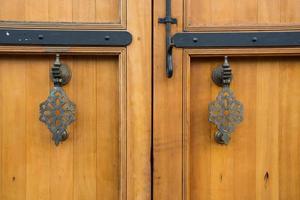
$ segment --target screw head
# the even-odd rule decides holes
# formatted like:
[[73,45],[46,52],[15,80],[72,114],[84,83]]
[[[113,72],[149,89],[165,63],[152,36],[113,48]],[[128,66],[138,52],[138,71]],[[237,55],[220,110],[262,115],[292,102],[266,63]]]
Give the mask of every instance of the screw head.
[[38,39],[42,40],[43,38],[44,40],[44,36],[41,34],[39,34],[38,37]]

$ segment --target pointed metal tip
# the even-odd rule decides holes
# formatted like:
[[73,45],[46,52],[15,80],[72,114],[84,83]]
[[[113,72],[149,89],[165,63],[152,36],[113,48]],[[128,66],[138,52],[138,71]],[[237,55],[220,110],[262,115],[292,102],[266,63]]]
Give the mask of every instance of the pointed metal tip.
[[228,56],[225,56],[224,59],[224,65],[229,65],[228,58]]
[[224,62],[223,66],[229,67],[230,65],[228,61],[228,56],[225,56],[224,58]]
[[60,54],[56,54],[56,59],[54,64],[56,65],[60,65]]

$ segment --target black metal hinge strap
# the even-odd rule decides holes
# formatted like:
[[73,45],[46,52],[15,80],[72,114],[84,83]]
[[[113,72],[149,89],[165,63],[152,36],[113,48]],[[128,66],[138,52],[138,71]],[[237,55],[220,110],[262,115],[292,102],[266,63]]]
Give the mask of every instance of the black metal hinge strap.
[[212,33],[176,33],[173,38],[173,42],[175,47],[180,48],[210,48],[234,47],[238,48],[249,47],[295,47],[300,46],[300,31],[296,32],[250,32]]
[[87,31],[67,30],[69,31],[61,30],[40,30],[28,29],[24,30],[16,29],[0,29],[0,45],[33,45],[56,46],[92,46],[115,47],[124,47],[128,45],[132,42],[132,36],[129,32],[125,31]]

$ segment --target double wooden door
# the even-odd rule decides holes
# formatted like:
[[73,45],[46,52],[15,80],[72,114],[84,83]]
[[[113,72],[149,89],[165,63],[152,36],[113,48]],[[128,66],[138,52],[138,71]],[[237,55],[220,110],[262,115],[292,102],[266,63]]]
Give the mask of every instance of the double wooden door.
[[[2,0],[0,8],[0,30],[105,31],[128,31],[132,36],[132,42],[127,46],[115,47],[69,45],[27,45],[26,40],[12,45],[5,44],[0,36],[0,117],[0,200],[92,200],[96,199],[111,200],[119,199],[138,200],[228,200],[298,200],[300,195],[300,132],[300,106],[299,81],[300,69],[299,48],[195,48],[173,48],[173,60],[174,70],[172,79],[166,76],[165,24],[158,23],[158,19],[166,15],[166,2],[160,0]],[[300,3],[296,0],[260,0],[256,1],[238,0],[172,0],[172,17],[177,19],[177,24],[171,24],[172,35],[178,32],[211,32],[296,31],[300,29]],[[76,104],[76,120],[68,128],[69,138],[57,146],[51,141],[51,132],[39,119],[39,106],[48,96],[53,84],[49,71],[55,59],[55,54],[60,54],[61,63],[68,65],[72,73],[71,81],[63,87],[70,100]],[[231,86],[236,98],[244,104],[244,120],[235,130],[228,145],[217,144],[214,137],[217,128],[208,121],[208,104],[215,100],[220,90],[212,81],[211,74],[215,67],[223,63],[224,56],[228,56],[234,77]],[[10,38],[10,32],[6,31],[5,35]]]

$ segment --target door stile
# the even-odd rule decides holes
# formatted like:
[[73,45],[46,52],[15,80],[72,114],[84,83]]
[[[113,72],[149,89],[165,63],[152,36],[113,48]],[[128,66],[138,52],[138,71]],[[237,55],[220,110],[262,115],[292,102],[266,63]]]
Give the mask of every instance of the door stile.
[[[153,73],[154,94],[153,105],[153,120],[154,124],[153,129],[154,166],[153,187],[153,199],[182,199],[182,135],[182,53],[182,49],[173,49],[173,56],[174,74],[171,80],[166,77],[165,43],[165,24],[158,24],[158,18],[166,17],[166,12],[165,1],[158,0],[154,0],[153,11],[153,25],[154,29],[153,34],[154,41],[153,42]],[[172,34],[183,31],[183,0],[172,0],[172,17],[177,19],[177,24],[171,25]]]
[[128,135],[127,150],[127,161],[128,165],[127,172],[128,177],[127,178],[127,199],[130,200],[132,199],[151,200],[151,166],[150,162],[151,148],[151,104],[151,70],[152,66],[151,59],[152,32],[151,28],[152,14],[152,2],[149,0],[127,0],[127,29],[133,36],[133,41],[131,45],[127,47],[127,78],[127,92],[129,94],[127,101],[127,131]]

